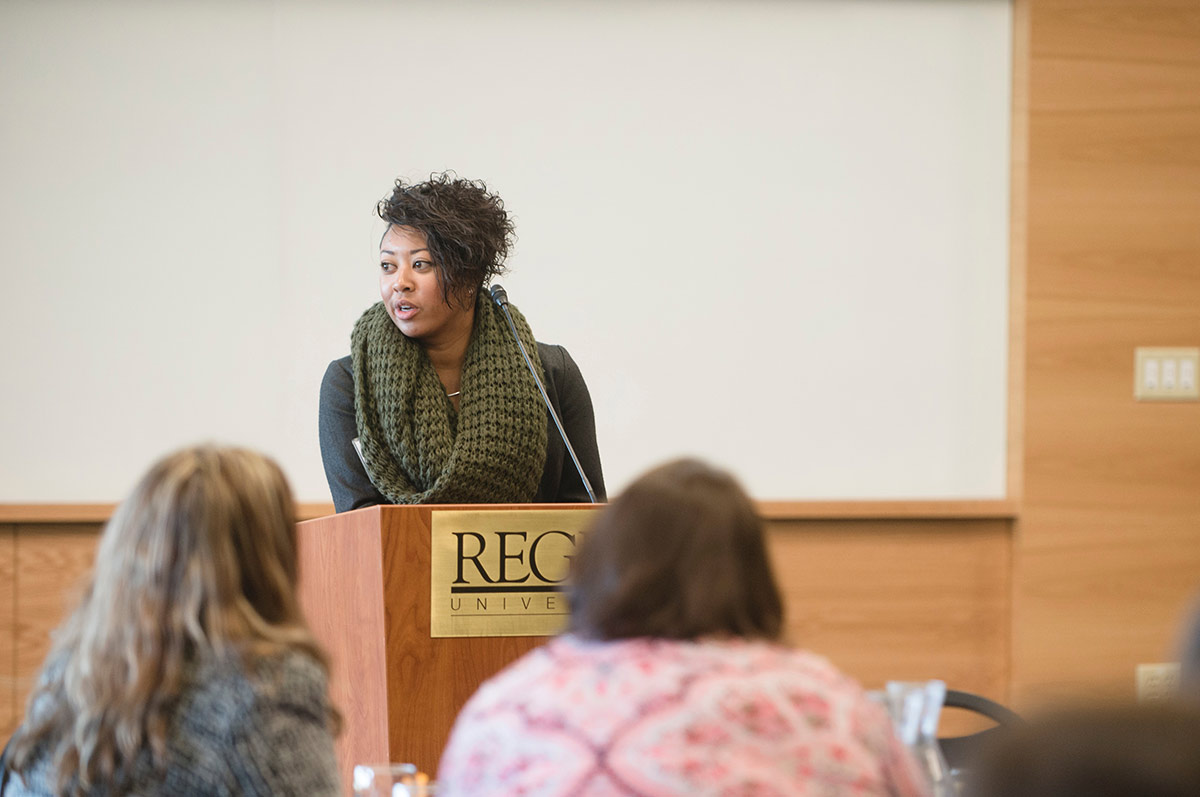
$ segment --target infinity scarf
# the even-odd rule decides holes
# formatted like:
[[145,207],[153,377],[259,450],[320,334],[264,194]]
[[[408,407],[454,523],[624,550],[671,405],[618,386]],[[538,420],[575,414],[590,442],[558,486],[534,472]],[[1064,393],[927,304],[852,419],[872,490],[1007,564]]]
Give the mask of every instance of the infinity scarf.
[[[351,336],[356,422],[366,471],[373,485],[395,504],[490,503],[521,503],[533,500],[544,469],[547,444],[546,409],[500,308],[481,294],[476,304],[473,330],[462,367],[460,409],[455,410],[422,346],[399,331],[381,301],[370,307],[356,323]],[[521,312],[510,305],[510,312],[524,346],[543,380],[544,374],[533,335]]]

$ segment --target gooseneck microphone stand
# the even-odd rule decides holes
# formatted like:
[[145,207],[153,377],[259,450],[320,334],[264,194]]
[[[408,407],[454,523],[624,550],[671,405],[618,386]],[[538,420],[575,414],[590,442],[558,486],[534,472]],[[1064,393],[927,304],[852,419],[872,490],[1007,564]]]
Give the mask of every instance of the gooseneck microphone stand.
[[535,369],[530,357],[519,336],[514,322],[509,310],[507,293],[503,287],[497,284],[490,287],[490,295],[493,300],[502,310],[527,366],[535,382],[550,415],[553,420],[586,490],[592,504],[597,503],[593,489],[569,440],[561,421],[550,400],[543,384]]

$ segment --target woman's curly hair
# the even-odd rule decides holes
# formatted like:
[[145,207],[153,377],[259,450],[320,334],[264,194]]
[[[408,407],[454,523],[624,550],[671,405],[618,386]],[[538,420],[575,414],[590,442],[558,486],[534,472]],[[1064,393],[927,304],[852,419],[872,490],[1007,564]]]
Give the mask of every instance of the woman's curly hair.
[[489,191],[484,181],[460,179],[453,171],[432,174],[425,182],[409,183],[397,178],[391,195],[377,203],[378,216],[390,225],[413,228],[424,235],[436,266],[443,295],[449,304],[451,297],[463,298],[469,289],[479,289],[485,282],[506,272],[504,263],[515,240],[514,226],[499,196]]

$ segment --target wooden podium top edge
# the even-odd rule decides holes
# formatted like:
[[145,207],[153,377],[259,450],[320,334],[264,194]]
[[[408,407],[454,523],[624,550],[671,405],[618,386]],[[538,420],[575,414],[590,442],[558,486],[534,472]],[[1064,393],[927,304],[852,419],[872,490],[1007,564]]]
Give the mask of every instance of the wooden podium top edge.
[[[1018,514],[1016,501],[1004,499],[969,500],[871,501],[756,501],[761,516],[768,520],[809,519],[1014,519]],[[0,524],[105,523],[116,508],[116,503],[64,504],[0,504]],[[535,508],[544,509],[583,509],[591,504],[499,504],[435,505],[438,510],[518,510]],[[297,515],[300,520],[309,520],[335,514],[332,503],[311,502],[297,504]]]

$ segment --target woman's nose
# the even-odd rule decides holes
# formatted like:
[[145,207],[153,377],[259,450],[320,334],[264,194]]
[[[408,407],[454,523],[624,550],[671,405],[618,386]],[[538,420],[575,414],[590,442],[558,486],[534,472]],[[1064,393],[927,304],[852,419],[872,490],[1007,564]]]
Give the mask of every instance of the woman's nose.
[[412,286],[411,281],[408,276],[407,269],[399,268],[396,272],[392,287],[393,293],[399,293],[411,290]]

